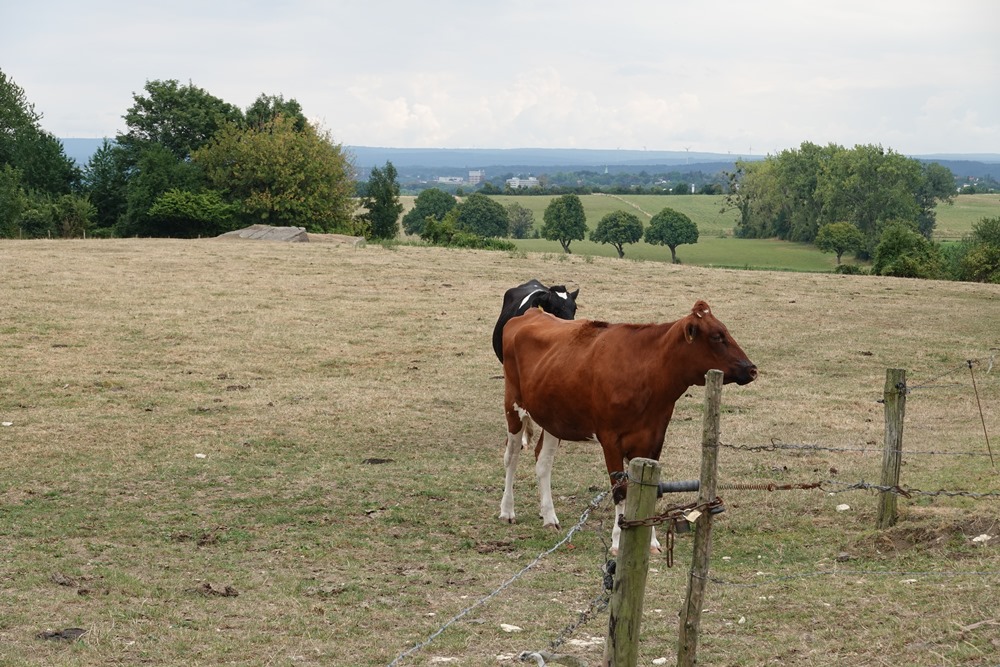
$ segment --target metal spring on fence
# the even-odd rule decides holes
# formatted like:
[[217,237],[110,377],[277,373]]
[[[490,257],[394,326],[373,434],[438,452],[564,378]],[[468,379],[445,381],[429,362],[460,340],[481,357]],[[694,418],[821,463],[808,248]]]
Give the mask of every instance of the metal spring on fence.
[[801,490],[805,490],[822,488],[822,482],[783,484],[777,484],[772,482],[766,483],[743,483],[736,482],[732,483],[719,483],[717,487],[720,490],[755,491]]

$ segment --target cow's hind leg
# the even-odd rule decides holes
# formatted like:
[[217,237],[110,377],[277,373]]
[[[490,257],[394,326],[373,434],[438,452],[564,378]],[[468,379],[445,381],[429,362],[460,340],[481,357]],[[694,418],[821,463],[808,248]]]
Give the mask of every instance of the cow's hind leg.
[[544,527],[559,528],[559,522],[555,512],[551,490],[551,476],[554,458],[559,441],[555,436],[543,429],[541,437],[541,446],[537,456],[535,471],[539,489],[540,499],[540,514]]
[[523,433],[526,427],[522,421],[520,430],[515,433],[508,432],[504,455],[505,475],[505,484],[503,496],[501,501],[499,518],[510,523],[515,523],[515,518],[513,489],[518,459],[523,445]]

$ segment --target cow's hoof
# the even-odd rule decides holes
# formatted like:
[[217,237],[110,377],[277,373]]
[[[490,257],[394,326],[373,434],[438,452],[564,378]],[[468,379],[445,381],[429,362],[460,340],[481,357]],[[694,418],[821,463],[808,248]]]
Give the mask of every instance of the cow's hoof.
[[559,531],[560,527],[558,523],[547,523],[543,525],[543,529],[548,528],[548,529],[552,529],[555,531]]
[[663,553],[661,548],[659,547],[651,546],[649,550],[651,555],[660,555]]
[[509,524],[513,524],[516,523],[514,515],[506,516],[500,513],[499,518],[500,520]]
[[610,555],[614,557],[617,557],[618,553],[618,549],[617,548],[614,548],[610,549]]

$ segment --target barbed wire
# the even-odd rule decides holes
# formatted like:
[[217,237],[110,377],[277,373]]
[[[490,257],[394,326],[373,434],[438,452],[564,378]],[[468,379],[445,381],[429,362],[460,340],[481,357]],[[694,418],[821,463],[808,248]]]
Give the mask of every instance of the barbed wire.
[[989,491],[983,492],[939,490],[933,491],[902,487],[871,484],[863,481],[851,484],[834,480],[826,480],[821,483],[820,489],[826,485],[841,486],[845,488],[831,491],[824,488],[828,493],[837,494],[855,490],[867,490],[892,493],[909,498],[913,496],[928,496],[967,497],[976,499],[990,497],[1000,497],[1000,491]]
[[417,644],[398,655],[387,667],[393,667],[405,658],[428,646],[436,638],[449,628],[471,612],[487,603],[509,587],[531,570],[546,557],[556,551],[571,540],[575,533],[583,528],[591,513],[598,508],[614,490],[613,488],[601,492],[593,498],[581,515],[579,521],[567,531],[566,535],[549,549],[538,554],[533,560],[491,592],[455,615],[434,632],[425,640]]
[[990,455],[986,452],[975,452],[971,451],[955,452],[950,452],[926,450],[912,450],[908,449],[888,450],[884,448],[864,447],[840,447],[801,443],[786,443],[777,438],[771,438],[771,443],[762,445],[752,445],[720,443],[720,447],[749,452],[769,452],[781,450],[823,451],[836,452],[865,453],[883,453],[887,451],[910,455],[931,455],[985,457]]
[[[714,584],[739,588],[755,588],[790,581],[827,576],[891,576],[914,577],[952,577],[969,576],[973,577],[994,576],[1000,576],[1000,570],[974,571],[904,571],[882,570],[846,570],[834,569],[810,572],[776,576],[753,582],[736,582],[709,576],[700,578]],[[691,576],[700,576],[695,574]]]

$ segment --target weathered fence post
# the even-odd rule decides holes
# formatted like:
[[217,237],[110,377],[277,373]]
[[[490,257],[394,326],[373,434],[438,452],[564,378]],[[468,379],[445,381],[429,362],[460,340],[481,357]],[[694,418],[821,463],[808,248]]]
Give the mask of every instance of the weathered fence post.
[[[712,516],[711,511],[703,511],[696,521],[692,558],[685,606],[681,609],[677,661],[678,667],[689,667],[696,664],[698,634],[711,553],[711,538]],[[721,393],[723,382],[723,372],[711,369],[706,376],[706,388],[703,424],[702,453],[699,504],[710,502],[716,499],[718,450],[719,446]]]
[[[902,369],[887,369],[884,391],[885,435],[883,461],[880,485],[884,487],[897,487],[899,483],[902,455],[902,439],[906,397],[906,372]],[[879,494],[879,503],[877,513],[877,529],[884,529],[895,525],[897,518],[897,495],[890,491],[884,491]]]
[[[623,530],[621,535],[610,604],[608,632],[603,663],[604,667],[633,667],[637,665],[639,637],[650,552],[651,526],[640,526]],[[629,476],[624,512],[625,520],[643,519],[653,516],[654,512],[660,475],[660,464],[652,459],[637,458],[630,461],[628,472]]]

